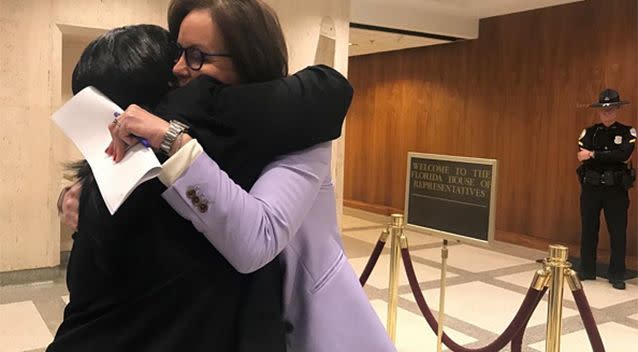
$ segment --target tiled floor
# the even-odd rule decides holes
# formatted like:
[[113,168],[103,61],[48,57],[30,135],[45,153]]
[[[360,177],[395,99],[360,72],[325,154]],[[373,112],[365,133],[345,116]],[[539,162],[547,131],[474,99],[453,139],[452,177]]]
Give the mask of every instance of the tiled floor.
[[[635,345],[637,340],[636,329],[620,324],[614,322],[610,322],[599,325],[599,330],[603,341],[605,345],[606,351],[635,351]],[[581,330],[562,336],[561,343],[561,351],[571,351],[588,352],[592,351],[585,330]],[[545,340],[531,345],[531,347],[538,351],[545,351]]]
[[[498,249],[478,247],[464,244],[451,244],[449,248],[448,269],[446,293],[446,309],[445,328],[456,342],[475,348],[482,347],[495,339],[509,323],[521,304],[535,272],[541,266],[534,261],[547,255],[543,252],[530,250],[509,245],[497,244],[493,247]],[[606,280],[582,282],[600,330],[607,352],[624,352],[633,350],[630,344],[638,340],[638,280],[630,280],[625,291],[614,290]],[[436,334],[430,330],[422,316],[402,272],[400,279],[397,342],[398,352],[419,351],[436,351]],[[436,315],[438,307],[441,254],[440,250],[441,240],[406,230],[411,248],[410,252],[420,285],[428,304]],[[355,215],[344,216],[344,241],[350,261],[357,272],[361,272],[376,241],[383,229],[383,222],[377,221],[378,227],[373,227],[367,222],[364,227],[355,226],[361,222]],[[564,297],[562,352],[578,352],[591,351],[585,330],[567,285]],[[386,319],[389,269],[389,244],[385,249],[366,286],[366,290],[374,307],[381,319]],[[533,315],[526,331],[523,352],[544,352],[547,306],[546,296]]]
[[[431,331],[424,330],[427,326],[424,319],[420,314],[416,314],[402,308],[398,308],[397,317],[400,327],[397,331],[397,346],[400,352],[413,352],[436,351],[437,345],[437,334]],[[387,309],[387,303],[382,300],[379,299],[371,301],[373,307],[386,327]],[[447,329],[445,333],[460,344],[468,344],[476,341],[475,339],[452,329]],[[418,338],[413,338],[418,335]]]
[[[521,258],[499,253],[481,248],[475,247],[468,245],[460,244],[462,245],[451,246],[448,251],[449,253],[447,264],[452,267],[475,273],[490,271],[498,269],[532,263],[532,261]],[[412,257],[419,257],[428,260],[432,260],[438,263],[441,263],[440,249],[438,245],[437,248],[430,248],[411,252]]]
[[31,300],[13,303],[0,305],[0,316],[3,320],[0,324],[0,351],[19,351],[30,350],[44,346],[51,341],[52,335],[34,304]]
[[[508,246],[498,245],[499,250],[462,244],[454,244],[449,246],[445,330],[456,342],[471,347],[480,347],[494,340],[510,321],[521,303],[535,271],[539,266],[534,260],[543,257],[545,253]],[[0,286],[0,352],[42,351],[51,340],[61,320],[64,307],[69,300],[63,276],[52,282],[18,286]],[[633,351],[631,344],[638,341],[638,280],[629,281],[626,291],[613,290],[607,282],[602,280],[583,282],[586,293],[608,352]],[[397,347],[400,352],[436,351],[436,334],[430,330],[415,303],[403,272],[399,289]],[[415,269],[428,304],[435,312],[438,308],[440,268],[440,240],[411,231],[407,231]],[[343,219],[344,243],[351,263],[357,272],[361,272],[376,241],[384,226],[378,217],[345,215]],[[590,351],[587,337],[568,288],[564,298],[562,352],[577,352]],[[384,323],[387,313],[389,251],[386,247],[365,288],[373,306]],[[544,352],[546,305],[546,297],[533,316],[526,332],[523,352]]]
[[[446,305],[445,312],[452,317],[483,328],[498,335],[508,326],[524,299],[524,294],[479,281],[473,281],[464,284],[452,285],[446,288]],[[547,306],[545,302],[541,302],[529,322],[529,326],[533,326],[546,323]],[[438,309],[439,299],[439,288],[422,291],[431,309]],[[567,317],[577,315],[577,311],[564,307],[563,316]],[[401,297],[414,301],[412,292]],[[494,312],[501,312],[495,315]]]

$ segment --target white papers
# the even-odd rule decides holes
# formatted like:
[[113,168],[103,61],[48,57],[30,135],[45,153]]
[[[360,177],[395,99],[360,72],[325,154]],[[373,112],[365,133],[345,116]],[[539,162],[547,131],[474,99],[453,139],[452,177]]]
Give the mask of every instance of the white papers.
[[138,185],[159,175],[162,166],[151,149],[138,144],[130,149],[122,161],[116,163],[104,152],[112,140],[107,126],[114,120],[114,112],[122,113],[122,109],[93,87],[87,87],[77,94],[56,112],[53,115],[53,120],[74,143],[83,155],[90,165],[100,191],[111,214],[115,213],[120,206]]

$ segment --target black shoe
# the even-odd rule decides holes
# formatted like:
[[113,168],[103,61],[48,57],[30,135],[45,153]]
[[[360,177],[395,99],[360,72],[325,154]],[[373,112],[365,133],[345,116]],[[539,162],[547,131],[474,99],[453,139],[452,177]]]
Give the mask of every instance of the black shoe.
[[577,275],[580,280],[581,281],[592,280],[596,280],[596,274],[591,273],[579,272],[578,271]]
[[624,281],[622,280],[615,280],[611,282],[613,288],[616,289],[620,290],[624,290],[626,289],[626,285]]

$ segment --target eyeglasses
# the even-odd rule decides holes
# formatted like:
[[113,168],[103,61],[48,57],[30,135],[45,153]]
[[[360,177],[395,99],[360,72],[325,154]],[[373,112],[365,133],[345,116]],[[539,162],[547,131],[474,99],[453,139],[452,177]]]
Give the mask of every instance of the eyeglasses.
[[206,53],[195,47],[182,48],[178,43],[177,46],[176,55],[174,60],[176,64],[185,53],[185,59],[187,64],[190,69],[197,71],[201,69],[207,57],[231,57],[231,55],[227,53]]

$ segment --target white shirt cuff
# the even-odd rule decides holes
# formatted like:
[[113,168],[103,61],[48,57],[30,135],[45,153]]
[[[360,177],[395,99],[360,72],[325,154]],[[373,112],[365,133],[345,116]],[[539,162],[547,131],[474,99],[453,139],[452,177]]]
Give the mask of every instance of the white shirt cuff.
[[166,186],[169,187],[189,168],[194,161],[203,151],[202,146],[198,143],[196,139],[192,139],[182,147],[162,165],[162,169],[159,176],[160,181]]

